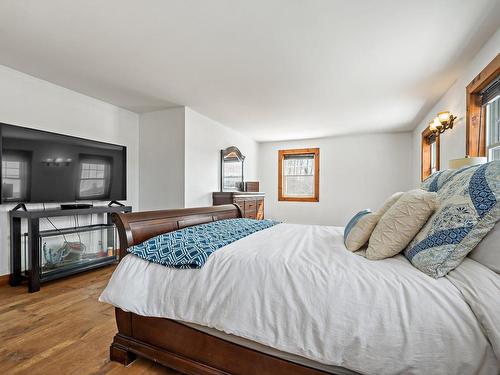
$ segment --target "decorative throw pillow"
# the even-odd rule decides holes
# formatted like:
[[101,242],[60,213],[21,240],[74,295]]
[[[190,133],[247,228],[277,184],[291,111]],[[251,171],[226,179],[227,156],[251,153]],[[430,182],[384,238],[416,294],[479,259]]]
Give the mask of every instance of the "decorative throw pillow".
[[445,275],[460,264],[465,257],[494,226],[500,216],[500,161],[494,161],[483,165],[465,168],[458,171],[439,189],[438,194],[440,206],[422,229],[405,250],[405,255],[415,267],[432,277],[437,278]]
[[366,209],[361,211],[360,211],[353,216],[349,221],[346,226],[344,230],[344,244],[346,244],[346,239],[348,238],[349,234],[351,231],[356,225],[361,218],[366,215],[372,213],[371,209]]
[[394,256],[402,251],[420,230],[438,206],[437,194],[432,192],[427,192],[421,189],[417,189],[404,193],[401,197],[382,217],[376,226],[371,235],[366,253],[367,258],[373,260],[378,260]]
[[468,255],[472,259],[482,264],[490,269],[495,272],[500,274],[500,221],[498,221],[494,227]]
[[443,173],[445,171],[439,171],[432,174],[424,180],[422,182],[420,186],[420,189],[428,191],[432,191],[430,189],[431,184],[436,184],[438,179],[439,175]]
[[367,243],[373,230],[382,216],[403,194],[402,191],[394,194],[388,199],[384,203],[380,209],[373,213],[369,210],[365,210],[357,213],[348,223],[344,232],[344,242],[348,250],[353,251],[357,251],[364,245]]
[[437,192],[449,181],[451,181],[454,176],[474,167],[475,166],[467,166],[469,167],[464,167],[460,169],[450,169],[439,171],[433,174],[426,179],[421,184],[420,188],[427,191],[433,192]]

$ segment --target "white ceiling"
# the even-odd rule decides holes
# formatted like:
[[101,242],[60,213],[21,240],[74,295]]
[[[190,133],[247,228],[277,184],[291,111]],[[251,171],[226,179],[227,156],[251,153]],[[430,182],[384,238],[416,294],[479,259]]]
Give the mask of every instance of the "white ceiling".
[[0,0],[0,63],[26,73],[137,112],[143,112],[175,105],[186,105],[211,118],[261,141],[317,137],[362,132],[411,129],[455,80],[463,67],[500,25],[500,0],[494,0],[240,0]]

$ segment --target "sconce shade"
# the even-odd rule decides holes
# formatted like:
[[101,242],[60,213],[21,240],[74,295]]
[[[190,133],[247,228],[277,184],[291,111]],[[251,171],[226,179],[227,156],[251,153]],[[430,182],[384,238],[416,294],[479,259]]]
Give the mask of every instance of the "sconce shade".
[[438,130],[442,128],[443,126],[441,122],[440,122],[438,117],[437,117],[435,118],[434,118],[433,122],[434,128],[436,128]]
[[437,115],[437,117],[440,123],[448,123],[450,120],[451,115],[449,111],[445,111],[443,112],[439,112]]
[[436,132],[437,130],[434,124],[434,121],[431,121],[429,124],[429,128],[432,132]]
[[487,162],[487,158],[485,157],[464,157],[466,158],[462,158],[449,160],[449,168],[452,169],[457,169],[468,166],[471,166],[483,164]]

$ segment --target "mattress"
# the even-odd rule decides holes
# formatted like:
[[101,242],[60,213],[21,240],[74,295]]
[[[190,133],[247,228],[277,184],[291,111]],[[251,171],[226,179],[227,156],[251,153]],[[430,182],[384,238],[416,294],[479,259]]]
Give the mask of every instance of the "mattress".
[[295,356],[322,366],[334,366],[365,374],[435,373],[446,374],[497,374],[500,370],[498,301],[500,294],[500,282],[498,276],[487,268],[469,259],[446,277],[433,279],[416,269],[402,255],[375,262],[345,250],[342,228],[309,225],[279,224],[239,240],[214,252],[201,269],[182,270],[169,268],[149,262],[132,255],[124,256],[99,300],[139,315],[166,318],[215,329],[211,334],[223,333],[244,339],[247,346],[252,342]]

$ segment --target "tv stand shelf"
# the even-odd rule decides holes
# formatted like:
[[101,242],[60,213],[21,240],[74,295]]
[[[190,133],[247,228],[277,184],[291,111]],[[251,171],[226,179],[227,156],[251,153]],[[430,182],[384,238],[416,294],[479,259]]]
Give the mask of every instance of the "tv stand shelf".
[[21,210],[14,211],[10,211],[11,217],[28,218],[35,218],[50,217],[63,216],[84,215],[97,214],[102,213],[127,212],[131,212],[132,208],[131,206],[95,206],[95,207],[80,209],[53,209],[39,210],[19,211]]
[[67,227],[59,229],[51,229],[47,230],[39,231],[39,234],[43,236],[59,235],[66,234],[70,234],[78,232],[80,233],[83,232],[90,231],[101,228],[114,228],[114,224],[94,224],[90,225],[87,225],[75,227]]
[[[11,239],[11,273],[9,281],[11,286],[16,286],[21,284],[23,280],[28,280],[28,292],[39,292],[41,283],[110,264],[116,262],[118,252],[114,225],[111,220],[111,214],[117,212],[132,212],[132,206],[96,206],[96,207],[77,209],[53,209],[20,211],[22,210],[10,210]],[[95,214],[106,214],[106,222],[98,224],[65,227],[56,229],[40,230],[40,220],[44,218],[81,215],[92,215]],[[24,236],[26,240],[26,253],[27,265],[26,270],[22,272],[22,242],[21,223],[22,219],[27,220],[28,231]],[[66,236],[77,237],[76,241],[69,241]],[[89,238],[88,242],[83,241],[82,238]]]

